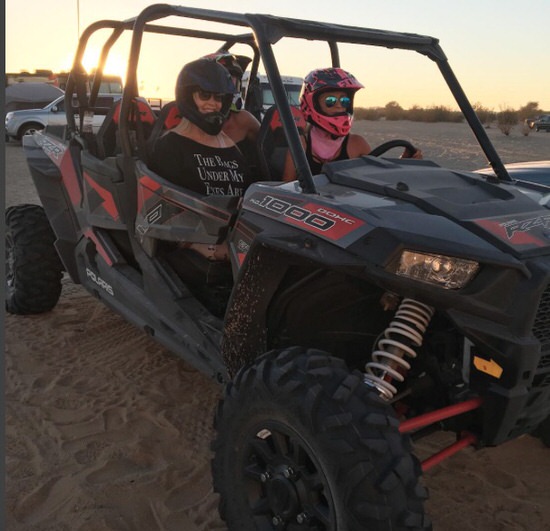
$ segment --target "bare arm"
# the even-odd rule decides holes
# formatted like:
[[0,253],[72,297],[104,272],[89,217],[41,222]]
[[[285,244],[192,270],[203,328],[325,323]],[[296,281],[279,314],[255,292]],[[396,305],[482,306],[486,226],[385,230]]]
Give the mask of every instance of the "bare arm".
[[[287,150],[285,161],[284,169],[282,179],[284,182],[288,182],[296,180],[297,176],[296,171],[293,160],[291,155],[290,150]],[[306,146],[306,142],[305,137],[301,135],[300,138],[302,145],[305,151]]]
[[239,112],[243,115],[242,122],[242,126],[246,131],[246,136],[251,142],[255,143],[257,139],[260,128],[260,122],[248,111],[243,110]]
[[223,130],[237,144],[246,138],[254,144],[256,141],[260,127],[260,123],[252,114],[244,110],[237,113],[231,112],[229,119],[224,123]]
[[365,138],[360,135],[356,134],[350,134],[349,137],[347,148],[348,155],[350,159],[359,157],[364,155],[368,155],[371,151],[371,147],[365,139]]

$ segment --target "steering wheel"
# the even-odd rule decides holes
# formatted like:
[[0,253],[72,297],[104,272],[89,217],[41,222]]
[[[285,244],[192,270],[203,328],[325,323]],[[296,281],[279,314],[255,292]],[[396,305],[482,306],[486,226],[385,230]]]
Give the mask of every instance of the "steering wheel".
[[402,147],[408,150],[413,155],[418,149],[410,142],[406,140],[402,139],[395,139],[397,140],[392,140],[379,145],[370,152],[368,156],[373,156],[377,157],[396,147]]

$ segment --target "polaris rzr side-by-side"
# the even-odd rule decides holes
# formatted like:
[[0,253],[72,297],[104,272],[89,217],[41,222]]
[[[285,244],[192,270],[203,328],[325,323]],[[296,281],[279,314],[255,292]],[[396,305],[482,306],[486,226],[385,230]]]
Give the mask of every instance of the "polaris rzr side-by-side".
[[[219,513],[230,529],[407,530],[432,528],[423,506],[427,495],[421,481],[422,472],[466,446],[488,447],[543,428],[550,411],[550,216],[547,186],[520,187],[509,176],[461,88],[437,40],[432,37],[256,14],[241,14],[160,4],[149,6],[133,19],[96,21],[82,33],[66,89],[67,127],[49,128],[24,138],[24,150],[42,205],[18,205],[6,211],[6,309],[14,314],[52,311],[60,296],[63,273],[179,356],[226,387],[216,414],[212,467],[214,490],[220,494]],[[320,174],[312,175],[300,140],[301,116],[288,102],[274,51],[286,39],[323,45],[325,66],[344,66],[342,49],[383,49],[425,56],[437,66],[494,172],[490,175],[445,169],[432,161],[382,157],[390,147],[410,145],[401,139],[374,149],[369,156],[325,164]],[[155,113],[139,93],[138,60],[143,47],[164,37],[189,42],[208,42],[214,50],[249,50],[251,80],[264,67],[276,105],[266,113],[259,132],[257,178],[242,198],[195,194],[156,175],[148,166],[153,142],[178,120],[172,104]],[[90,126],[94,114],[106,111],[96,105],[102,75],[111,49],[122,35],[131,35],[126,83],[122,99],[110,109],[97,134]],[[456,432],[456,442],[420,463],[414,453],[414,441],[436,429]],[[229,247],[229,261],[211,261],[178,244],[182,242],[217,244],[226,241]],[[92,84],[82,64],[88,44],[98,34],[106,35]],[[280,160],[289,149],[299,179],[288,183],[281,182]]]

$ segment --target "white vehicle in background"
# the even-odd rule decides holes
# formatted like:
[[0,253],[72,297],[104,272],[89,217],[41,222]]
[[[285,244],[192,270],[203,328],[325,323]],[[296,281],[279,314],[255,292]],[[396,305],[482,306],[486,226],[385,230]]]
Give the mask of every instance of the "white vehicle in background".
[[[20,141],[25,135],[31,135],[48,127],[52,131],[59,127],[59,132],[58,136],[62,136],[62,132],[67,124],[65,109],[65,96],[62,95],[44,107],[39,109],[28,109],[12,111],[7,113],[5,119],[5,125],[6,141],[12,140],[16,140]],[[94,133],[97,133],[108,111],[114,102],[121,98],[122,94],[100,94],[98,97],[98,105],[104,108],[104,112],[95,114],[93,118],[92,128]]]
[[[288,101],[291,106],[299,107],[299,99],[303,81],[303,78],[294,76],[281,76],[281,79],[286,92]],[[263,117],[268,108],[275,104],[275,102],[271,88],[267,76],[259,73],[258,77],[260,90],[259,94],[261,102],[261,116]],[[250,72],[245,72],[242,81],[242,88],[243,92],[246,92],[248,85]]]

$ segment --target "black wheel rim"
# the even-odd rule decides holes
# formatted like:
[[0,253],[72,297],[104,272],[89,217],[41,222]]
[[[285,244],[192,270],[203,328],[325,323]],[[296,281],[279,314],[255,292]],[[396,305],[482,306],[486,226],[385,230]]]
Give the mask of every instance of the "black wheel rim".
[[304,530],[334,530],[334,506],[327,478],[311,448],[301,436],[286,425],[274,422],[269,422],[257,427],[247,440],[243,453],[243,480],[250,509],[257,529]]

